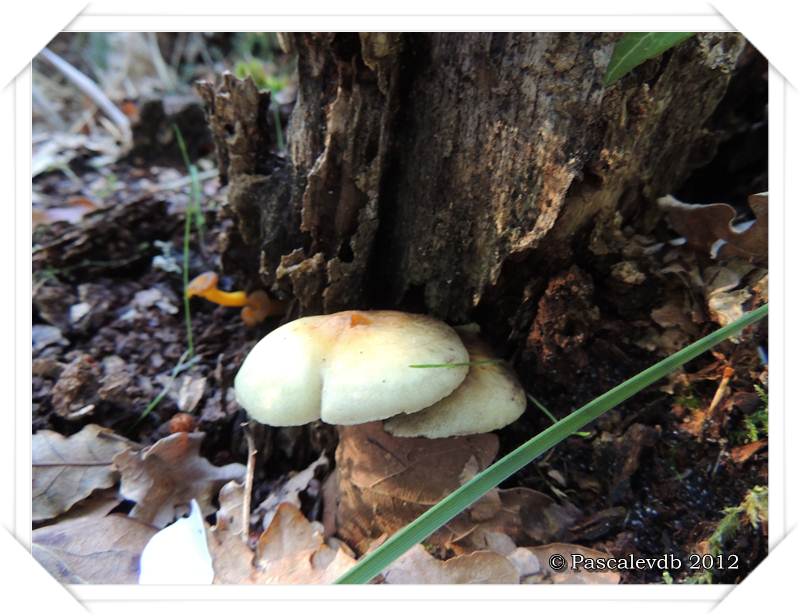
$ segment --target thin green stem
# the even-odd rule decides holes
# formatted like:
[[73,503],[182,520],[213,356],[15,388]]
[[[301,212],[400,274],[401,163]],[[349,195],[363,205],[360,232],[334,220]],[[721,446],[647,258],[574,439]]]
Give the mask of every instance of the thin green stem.
[[484,360],[479,360],[464,362],[445,363],[437,364],[417,364],[409,365],[410,368],[453,368],[467,366],[474,366],[499,363],[503,360],[497,359],[488,359]]
[[197,217],[198,231],[202,234],[202,223],[200,211],[200,186],[196,168],[191,162],[186,145],[179,127],[173,123],[173,129],[180,152],[191,178],[191,196],[190,203],[186,210],[183,240],[183,258],[182,275],[184,316],[189,357],[194,356],[194,344],[191,317],[190,302],[187,290],[189,283],[190,255],[191,226],[193,217]]
[[[558,421],[556,417],[540,402],[529,393],[526,393],[527,398],[540,410],[550,419],[553,424],[557,423]],[[591,432],[580,431],[573,434],[582,438],[586,438],[591,435]]]
[[194,347],[190,305],[190,300],[187,291],[189,284],[190,246],[191,224],[191,215],[187,210],[185,219],[183,243],[183,253],[182,272],[183,294],[184,317],[186,330],[187,344],[187,351],[190,357],[194,354]]
[[541,403],[535,398],[531,394],[527,393],[526,395],[531,402],[550,419],[554,424],[558,422],[555,416]]

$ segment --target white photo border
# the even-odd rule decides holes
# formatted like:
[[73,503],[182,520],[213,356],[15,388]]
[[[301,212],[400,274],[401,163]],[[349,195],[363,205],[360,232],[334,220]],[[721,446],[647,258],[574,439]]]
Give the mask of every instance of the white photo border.
[[[489,600],[536,609],[562,609],[564,600],[592,601],[592,610],[620,612],[619,600],[634,611],[672,611],[681,607],[707,610],[726,596],[735,586],[633,585],[585,587],[565,586],[268,586],[148,587],[104,585],[68,585],[68,590],[93,612],[118,614],[134,606],[138,613],[149,605],[167,607],[175,601],[188,601],[192,611],[218,613],[221,603],[236,602],[237,609],[249,609],[238,602],[271,601],[271,609],[298,609],[294,601],[305,601],[311,610],[318,601],[342,606],[354,601],[386,610],[381,601],[401,603],[444,600],[464,602],[468,610]],[[351,31],[370,30],[399,31],[730,31],[733,27],[715,11],[669,14],[660,3],[648,3],[647,11],[638,3],[636,13],[609,15],[570,13],[495,15],[425,15],[371,14],[325,15],[324,7],[318,14],[216,15],[209,7],[219,7],[209,2],[194,2],[184,7],[168,6],[170,14],[143,13],[164,7],[163,3],[146,2],[138,6],[139,13],[100,12],[108,8],[93,5],[70,24],[66,31]],[[31,290],[30,239],[31,74],[29,66],[0,95],[3,132],[10,129],[14,139],[2,141],[2,187],[14,202],[14,224],[3,225],[2,266],[15,265],[5,280],[14,279],[15,301],[1,306],[8,344],[14,346],[14,354],[4,353],[0,372],[7,391],[14,390],[14,407],[10,430],[3,431],[2,494],[13,494],[11,505],[0,510],[0,521],[28,549],[31,530],[30,399],[31,383],[29,339],[31,324],[30,299]],[[787,361],[798,364],[785,353],[798,338],[798,327],[788,322],[785,308],[797,293],[786,288],[787,256],[800,242],[786,243],[787,234],[800,227],[800,204],[788,208],[786,198],[790,193],[797,204],[799,174],[787,176],[787,156],[794,156],[792,169],[799,169],[797,145],[798,94],[773,67],[769,76],[770,271],[772,277],[770,327],[770,447],[769,470],[770,501],[769,544],[772,550],[796,522],[797,496],[788,497],[787,458],[799,459],[788,446],[799,422],[786,414],[786,376]],[[787,134],[789,107],[794,115],[792,135]]]

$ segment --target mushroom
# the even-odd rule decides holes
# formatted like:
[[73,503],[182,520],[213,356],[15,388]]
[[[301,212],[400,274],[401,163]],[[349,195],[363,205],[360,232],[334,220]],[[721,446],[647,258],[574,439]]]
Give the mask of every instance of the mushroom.
[[[468,370],[468,353],[456,332],[447,325],[428,316],[390,311],[347,311],[334,314],[301,318],[281,326],[262,339],[248,354],[235,379],[236,398],[254,420],[273,426],[301,425],[317,419],[333,424],[350,425],[385,419],[400,413],[414,413],[434,404],[455,390],[466,377]],[[410,367],[418,364],[458,364],[453,368],[437,370],[421,370]]]
[[519,418],[526,408],[526,396],[514,373],[502,362],[492,357],[490,349],[475,333],[458,327],[458,332],[469,353],[470,368],[466,378],[453,393],[420,412],[408,415],[397,415],[385,422],[384,429],[396,437],[413,437],[442,438],[490,432],[506,426]]
[[[339,426],[337,457],[339,535],[362,550],[377,533],[395,531],[420,514],[420,502],[398,503],[381,490],[388,487],[400,494],[423,494],[425,508],[490,464],[497,450],[497,437],[490,432],[516,420],[525,409],[525,394],[510,369],[493,357],[474,332],[458,331],[429,316],[391,311],[347,311],[334,314],[302,318],[279,327],[257,343],[245,359],[234,381],[236,399],[254,420],[273,426],[295,426],[318,420]],[[391,474],[377,491],[354,483],[377,469],[388,463],[421,470],[429,486],[420,491],[418,474]],[[434,449],[448,461],[429,468],[425,457]],[[367,510],[374,513],[368,523],[361,523]],[[397,509],[388,516],[382,515],[387,507]]]
[[269,316],[284,314],[285,309],[285,303],[271,299],[264,291],[258,290],[248,294],[243,291],[226,292],[218,288],[218,275],[213,272],[206,272],[196,277],[187,285],[186,292],[187,297],[199,296],[219,305],[229,307],[242,307],[241,318],[247,326],[253,327]]

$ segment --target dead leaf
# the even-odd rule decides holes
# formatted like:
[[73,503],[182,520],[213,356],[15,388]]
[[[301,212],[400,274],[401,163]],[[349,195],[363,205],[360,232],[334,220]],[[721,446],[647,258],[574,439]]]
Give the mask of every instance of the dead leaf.
[[96,401],[97,391],[101,377],[101,373],[96,361],[90,355],[83,353],[78,353],[74,358],[62,371],[52,390],[52,402],[55,412],[62,417],[68,418],[74,413]]
[[355,564],[355,559],[340,545],[335,548],[324,543],[322,524],[309,522],[297,507],[283,502],[278,507],[275,515],[270,525],[259,538],[256,551],[256,570],[253,576],[254,583],[309,584],[325,584],[333,582]]
[[477,550],[496,548],[497,534],[507,535],[516,544],[545,543],[563,538],[580,516],[580,511],[569,503],[562,505],[546,494],[525,487],[519,487],[506,490],[494,490],[486,495],[496,494],[498,505],[492,516],[477,520],[472,510],[455,518],[444,527],[450,534],[449,541],[444,542],[445,546],[461,553]]
[[455,490],[469,477],[486,468],[495,457],[498,449],[498,438],[492,433],[442,439],[412,438],[395,437],[385,432],[380,421],[340,427],[336,458],[339,480],[339,512],[337,516],[338,535],[362,553],[373,539],[384,532],[393,532],[404,526],[441,499]]
[[327,467],[329,462],[324,453],[307,468],[297,473],[271,491],[267,498],[253,511],[254,515],[263,516],[262,528],[267,528],[271,522],[279,503],[289,503],[299,508],[301,506],[299,494],[306,491],[314,478],[319,467]]
[[658,199],[658,205],[666,210],[669,221],[674,230],[684,236],[690,245],[714,258],[741,257],[760,263],[766,263],[768,256],[768,201],[767,192],[749,196],[748,202],[755,216],[754,220],[733,224],[737,211],[728,204],[719,203],[707,204],[686,204],[669,195]]
[[211,527],[207,533],[209,550],[215,572],[214,583],[221,584],[237,584],[250,583],[253,572],[253,562],[255,554],[248,546],[242,534],[242,506],[244,493],[242,484],[232,481],[223,486],[219,494],[220,508],[217,512],[215,526]]
[[200,432],[188,433],[179,431],[138,452],[126,451],[119,454],[114,458],[114,464],[121,476],[120,494],[126,499],[136,502],[130,516],[161,529],[188,511],[188,504],[192,498],[196,499],[204,516],[214,512],[212,500],[221,486],[231,480],[242,481],[246,468],[237,462],[218,468],[199,455],[200,446],[205,434]]
[[[337,450],[337,459],[341,458],[344,464],[337,464],[347,479],[359,488],[414,503],[432,505],[461,485],[451,478],[467,479],[488,466],[496,455],[498,447],[496,435],[488,434],[443,439],[411,438],[393,437],[383,430],[381,422],[372,422],[354,426],[343,426],[340,432],[340,444]],[[433,474],[432,469],[442,471]]]
[[72,224],[77,224],[88,213],[98,207],[86,198],[81,200],[75,200],[70,206],[62,207],[53,207],[45,208],[38,206],[32,207],[32,227],[35,229],[38,225],[45,224],[51,224],[57,222],[62,221]]
[[101,583],[134,584],[138,579],[139,558],[145,545],[155,533],[156,529],[123,515],[113,514],[104,517],[91,517],[64,521],[34,530],[32,534],[32,555],[49,573],[62,583]]
[[[618,584],[620,580],[620,574],[615,571],[608,570],[602,571],[591,571],[584,569],[572,570],[571,565],[571,554],[580,554],[588,559],[611,558],[609,554],[577,545],[558,543],[554,543],[546,545],[520,548],[530,552],[538,560],[540,567],[537,573],[522,578],[522,583],[585,584]],[[566,561],[566,567],[562,570],[554,570],[550,563],[550,558],[556,554],[562,556]]]
[[383,573],[385,583],[390,584],[518,584],[520,577],[518,570],[506,557],[491,551],[478,551],[452,558],[445,561],[438,560],[426,551],[421,545],[417,544],[390,565]]
[[56,521],[59,522],[72,519],[88,519],[94,517],[102,518],[106,516],[124,500],[118,495],[118,491],[115,487],[93,492],[89,497],[76,504],[65,513],[59,516]]
[[68,510],[77,503],[88,497],[96,490],[111,487],[118,480],[112,464],[115,455],[137,446],[110,430],[91,424],[69,437],[47,430],[38,431],[32,438],[33,493],[32,504],[32,520],[37,521],[50,519]]
[[722,326],[726,325],[740,318],[745,312],[745,305],[752,296],[750,291],[744,284],[745,278],[754,268],[743,262],[732,261],[724,266],[716,266],[708,268],[703,272],[704,284],[704,290],[709,311],[713,319]]
[[767,445],[767,440],[760,440],[738,446],[731,449],[730,454],[732,460],[737,464],[742,464],[748,460]]
[[177,405],[179,410],[186,413],[191,413],[198,405],[204,394],[206,386],[206,377],[201,377],[188,375],[182,377],[181,385],[178,394]]
[[630,496],[631,490],[630,483],[633,476],[638,470],[643,453],[655,445],[660,435],[660,429],[640,423],[632,423],[624,433],[618,436],[605,432],[593,441],[594,456],[598,461],[595,466],[600,468],[600,460],[608,460],[614,471],[609,483],[609,503],[613,505],[624,501]]
[[681,303],[671,300],[660,307],[651,311],[651,316],[656,323],[664,329],[676,327],[690,335],[696,335],[698,330],[697,326],[692,320],[690,314],[690,310],[685,297]]

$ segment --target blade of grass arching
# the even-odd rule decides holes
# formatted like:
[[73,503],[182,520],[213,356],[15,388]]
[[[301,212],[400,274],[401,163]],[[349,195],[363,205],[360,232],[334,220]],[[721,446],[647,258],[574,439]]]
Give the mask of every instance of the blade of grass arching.
[[766,316],[769,306],[765,304],[734,322],[691,344],[603,394],[546,429],[477,475],[395,534],[375,550],[367,555],[336,581],[337,585],[366,583],[379,574],[398,557],[433,533],[493,488],[573,433],[601,415],[742,329]]

